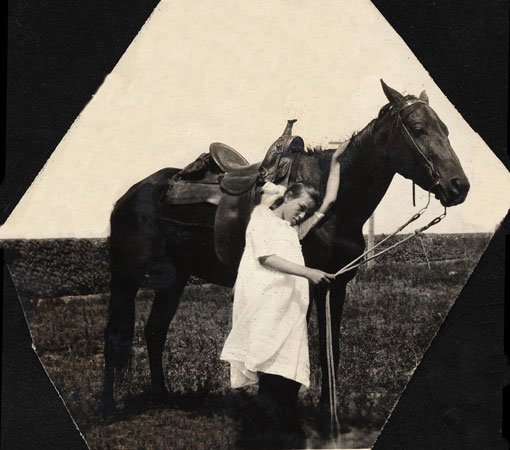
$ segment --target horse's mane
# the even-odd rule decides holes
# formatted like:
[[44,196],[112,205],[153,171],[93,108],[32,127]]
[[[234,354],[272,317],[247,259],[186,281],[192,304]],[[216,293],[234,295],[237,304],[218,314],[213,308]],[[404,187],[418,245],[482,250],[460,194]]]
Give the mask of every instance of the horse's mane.
[[304,155],[308,158],[312,158],[318,161],[320,170],[323,171],[330,168],[329,167],[332,153],[334,152],[334,149],[325,149],[321,145],[317,145],[313,147],[307,146],[306,150],[301,152]]
[[[358,161],[360,155],[360,151],[364,148],[366,143],[372,141],[374,129],[376,122],[388,115],[395,116],[397,111],[390,102],[380,109],[377,117],[369,122],[362,130],[354,132],[351,136],[349,140],[348,148],[342,156],[342,170],[347,170]],[[308,146],[304,152],[308,156],[318,160],[321,170],[328,168],[331,153],[335,150],[329,149],[324,149],[320,146],[309,147]],[[407,95],[404,97],[405,101],[418,99],[413,95]]]
[[[382,107],[379,111],[377,118],[372,120],[367,126],[360,131],[353,133],[350,140],[350,144],[357,148],[363,148],[366,141],[372,138],[373,129],[376,122],[380,120],[389,114],[393,117],[396,115],[397,111],[390,102]],[[404,97],[405,101],[414,100],[418,99],[413,95],[407,95]]]
[[[393,117],[396,115],[397,111],[390,102],[382,107],[379,111],[377,118],[372,120],[367,126],[360,131],[356,132],[352,134],[350,141],[353,146],[359,148],[363,148],[366,141],[372,138],[373,129],[376,122],[380,120],[389,114]],[[404,97],[405,101],[412,100],[418,100],[414,95],[407,95]]]

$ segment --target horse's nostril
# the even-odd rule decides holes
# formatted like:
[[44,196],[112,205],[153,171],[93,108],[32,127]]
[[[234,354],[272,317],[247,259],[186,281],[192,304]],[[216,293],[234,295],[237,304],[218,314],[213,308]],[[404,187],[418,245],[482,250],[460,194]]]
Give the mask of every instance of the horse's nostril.
[[453,190],[457,193],[459,193],[462,191],[462,187],[460,182],[458,178],[454,178],[450,180],[450,185]]
[[462,203],[466,197],[470,187],[469,182],[465,180],[457,178],[452,178],[449,182],[449,190],[450,206],[456,205]]
[[469,182],[460,180],[459,178],[454,178],[450,180],[450,185],[453,190],[460,194],[468,193],[469,189]]

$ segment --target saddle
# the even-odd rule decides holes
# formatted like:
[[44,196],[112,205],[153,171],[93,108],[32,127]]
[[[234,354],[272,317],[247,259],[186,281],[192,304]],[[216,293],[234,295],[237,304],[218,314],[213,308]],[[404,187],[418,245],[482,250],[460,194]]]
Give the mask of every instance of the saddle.
[[211,144],[210,143],[209,152],[211,156],[214,160],[219,168],[224,172],[228,173],[242,168],[249,165],[249,162],[239,153],[231,147],[225,144],[216,142]]
[[221,182],[222,190],[228,194],[233,195],[239,195],[249,190],[259,181],[263,183],[267,181],[277,183],[283,179],[289,174],[290,165],[291,161],[290,156],[295,152],[300,151],[304,151],[304,143],[301,137],[291,135],[292,127],[296,120],[289,120],[283,133],[269,148],[263,161],[252,165],[245,165],[232,171],[227,171]]
[[289,120],[283,133],[269,148],[264,159],[260,163],[250,164],[242,155],[226,144],[212,142],[208,153],[203,153],[193,162],[173,176],[165,196],[165,202],[172,204],[209,203],[217,205],[214,227],[214,240],[216,253],[220,262],[230,269],[236,271],[244,249],[245,239],[245,231],[253,209],[260,199],[260,189],[265,182],[287,185],[291,167],[291,154],[304,150],[304,143],[301,137],[291,135],[292,127],[296,120]]
[[301,137],[291,135],[292,127],[296,120],[289,120],[283,134],[271,146],[267,152],[264,160],[260,163],[245,166],[231,172],[227,172],[221,180],[221,187],[223,194],[216,210],[214,230],[214,240],[217,257],[226,267],[236,272],[244,250],[245,242],[245,233],[253,208],[260,200],[261,188],[264,183],[268,181],[278,184],[287,185],[291,169],[291,154],[298,151],[304,151],[304,143]]

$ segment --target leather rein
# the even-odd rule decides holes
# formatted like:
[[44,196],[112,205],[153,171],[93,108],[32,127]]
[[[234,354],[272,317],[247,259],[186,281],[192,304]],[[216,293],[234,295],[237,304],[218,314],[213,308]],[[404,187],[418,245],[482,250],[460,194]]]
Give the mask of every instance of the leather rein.
[[398,119],[397,125],[400,125],[404,131],[404,135],[410,139],[414,148],[426,163],[432,177],[434,181],[429,189],[427,204],[394,232],[390,234],[338,271],[335,275],[336,276],[358,267],[372,259],[373,259],[395,247],[402,244],[409,239],[416,236],[424,231],[440,222],[446,215],[446,207],[444,207],[444,212],[425,225],[417,229],[409,236],[378,253],[365,258],[369,254],[375,249],[390,238],[400,232],[411,223],[419,219],[429,206],[430,202],[430,191],[438,184],[439,174],[433,162],[424,154],[404,123],[401,116],[401,112],[411,106],[417,103],[428,104],[420,99],[413,99],[407,101],[396,110]]

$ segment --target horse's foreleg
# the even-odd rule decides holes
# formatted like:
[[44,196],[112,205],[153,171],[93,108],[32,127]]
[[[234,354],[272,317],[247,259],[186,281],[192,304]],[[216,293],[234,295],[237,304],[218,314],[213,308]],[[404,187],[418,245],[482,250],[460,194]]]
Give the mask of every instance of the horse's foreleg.
[[[326,326],[326,296],[324,291],[313,294],[316,300],[319,330],[320,364],[321,366],[322,382],[320,402],[320,408],[323,413],[329,414],[330,410],[330,399],[329,395],[330,391],[329,371],[327,353]],[[331,285],[330,300],[331,334],[332,338],[333,362],[333,367],[337,386],[338,382],[337,374],[339,362],[340,332],[340,324],[345,297],[346,287],[345,283],[337,281]]]
[[169,325],[177,310],[182,293],[188,279],[188,275],[183,273],[178,273],[172,264],[158,266],[155,271],[152,277],[155,289],[155,297],[150,315],[145,328],[145,334],[148,352],[151,375],[151,384],[153,395],[159,399],[167,399],[168,393],[165,384],[165,380],[162,362],[162,356]]

